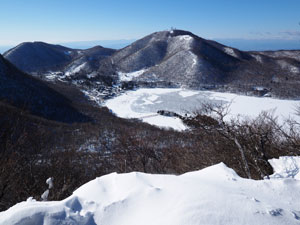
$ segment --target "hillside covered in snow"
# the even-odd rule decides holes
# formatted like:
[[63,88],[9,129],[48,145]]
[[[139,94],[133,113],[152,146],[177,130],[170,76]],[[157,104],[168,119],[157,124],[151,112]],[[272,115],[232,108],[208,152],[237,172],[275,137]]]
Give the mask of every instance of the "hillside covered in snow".
[[224,224],[228,225],[245,224],[255,225],[266,224],[278,225],[287,224],[291,225],[300,223],[300,204],[298,200],[300,196],[300,184],[299,175],[300,157],[282,157],[270,161],[276,173],[268,179],[258,181],[241,178],[231,169],[222,163],[198,171],[186,173],[180,176],[170,175],[154,175],[134,172],[125,174],[112,173],[89,182],[75,191],[73,195],[62,201],[50,202],[39,202],[29,198],[26,202],[22,202],[4,212],[0,212],[0,225],[52,224],[119,225],[177,225]]

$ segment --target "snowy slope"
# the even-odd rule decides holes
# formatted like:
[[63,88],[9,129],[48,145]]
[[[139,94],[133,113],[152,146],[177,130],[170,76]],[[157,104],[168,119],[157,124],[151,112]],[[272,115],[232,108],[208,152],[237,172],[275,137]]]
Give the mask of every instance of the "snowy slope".
[[119,80],[122,81],[130,81],[137,77],[138,77],[143,74],[146,70],[144,69],[140,70],[134,72],[128,73],[118,72]]
[[[20,203],[0,214],[0,225],[55,224],[122,225],[179,225],[214,224],[227,225],[246,224],[257,225],[264,224],[269,225],[300,224],[300,180],[292,178],[276,178],[258,181],[240,178],[233,170],[221,163],[202,170],[184,174],[180,176],[170,175],[154,175],[139,173],[118,174],[114,173],[93,180],[76,190],[73,195],[63,201],[51,202],[37,202],[30,199],[26,202]],[[275,168],[288,160],[279,159],[271,161]],[[289,168],[290,164],[285,166]]]
[[[185,85],[192,88],[199,87],[200,84],[217,84],[223,81],[227,75],[238,67],[236,63],[242,63],[253,59],[248,53],[239,51],[239,50],[227,47],[214,41],[206,40],[197,36],[190,32],[181,30],[166,31],[156,32],[136,41],[130,45],[118,51],[110,57],[111,63],[119,74],[120,81],[127,81],[131,78],[137,82],[164,82],[165,87],[172,86],[178,86]],[[147,70],[137,76],[124,76],[124,74],[132,74],[143,69]]]
[[278,116],[278,121],[282,124],[284,120],[290,117],[299,120],[295,113],[296,106],[299,104],[299,101],[287,100],[283,100],[268,98],[245,96],[230,93],[226,93],[207,91],[200,91],[180,89],[165,89],[159,88],[147,89],[144,88],[133,91],[129,91],[115,98],[106,101],[105,105],[122,118],[138,118],[148,123],[162,127],[171,127],[177,130],[183,130],[186,128],[180,119],[158,115],[157,110],[169,110],[183,115],[188,112],[192,112],[201,106],[201,103],[208,102],[230,104],[230,111],[226,119],[229,120],[238,116],[250,118],[255,118],[263,111],[274,112],[274,116]]

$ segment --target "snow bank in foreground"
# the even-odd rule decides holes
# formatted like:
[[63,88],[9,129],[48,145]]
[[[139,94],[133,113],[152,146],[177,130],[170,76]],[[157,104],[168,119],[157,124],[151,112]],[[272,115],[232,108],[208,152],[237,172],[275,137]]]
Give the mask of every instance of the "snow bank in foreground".
[[[51,224],[124,225],[185,225],[208,224],[224,224],[228,225],[245,224],[255,225],[266,224],[278,225],[287,224],[300,224],[300,180],[288,178],[274,179],[257,181],[241,178],[231,169],[221,163],[199,171],[187,173],[180,176],[168,175],[154,175],[139,173],[118,174],[114,173],[93,180],[76,190],[73,195],[63,201],[51,202],[37,202],[30,199],[26,202],[19,203],[5,212],[0,213],[0,225]],[[272,160],[272,165],[281,172],[281,163],[299,162],[299,158],[281,158],[277,160]],[[289,164],[284,166],[288,168]]]

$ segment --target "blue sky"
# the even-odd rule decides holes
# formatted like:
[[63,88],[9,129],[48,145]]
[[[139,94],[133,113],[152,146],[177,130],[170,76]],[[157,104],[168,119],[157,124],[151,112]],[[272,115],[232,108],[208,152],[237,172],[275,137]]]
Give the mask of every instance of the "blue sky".
[[46,0],[0,0],[0,45],[14,45],[21,42],[38,40],[53,43],[76,41],[137,39],[156,31],[165,30],[173,27],[190,31],[204,38],[217,39],[285,39],[300,40],[300,0]]

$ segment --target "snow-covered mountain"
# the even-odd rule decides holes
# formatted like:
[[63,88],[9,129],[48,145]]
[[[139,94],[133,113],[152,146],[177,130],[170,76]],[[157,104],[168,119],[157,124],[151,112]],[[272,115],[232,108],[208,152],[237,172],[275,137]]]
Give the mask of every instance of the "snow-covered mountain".
[[76,57],[81,53],[76,50],[64,47],[65,46],[56,45],[40,42],[26,42],[20,44],[4,53],[3,56],[21,70],[28,73],[40,73],[45,72],[49,70],[61,70],[64,66],[72,61]]
[[10,50],[4,53],[4,57],[21,70],[47,81],[57,82],[64,82],[75,86],[85,93],[87,92],[95,97],[100,95],[109,96],[113,93],[112,89],[112,85],[116,77],[111,74],[107,76],[98,71],[101,63],[103,60],[113,54],[116,50],[99,46],[83,50],[73,49],[58,45],[54,45],[41,42],[27,42],[21,44]]
[[282,157],[270,161],[275,170],[275,174],[268,179],[257,181],[241,178],[231,169],[222,163],[204,169],[199,171],[191,172],[179,176],[171,175],[155,175],[139,173],[118,174],[114,173],[92,180],[75,191],[73,195],[61,201],[49,202],[38,202],[31,198],[14,206],[6,211],[0,213],[0,225],[50,224],[123,225],[180,225],[184,224],[195,225],[201,224],[214,225],[219,224],[234,225],[238,224],[261,225],[265,224],[280,225],[285,224],[294,225],[299,224],[300,219],[299,202],[300,194],[299,187],[300,183],[299,176],[299,157]]
[[133,80],[159,82],[169,82],[174,84],[185,85],[195,87],[201,83],[219,83],[225,79],[226,71],[235,66],[240,60],[253,58],[248,54],[235,49],[224,46],[216,42],[203,39],[187,31],[176,30],[168,31],[156,32],[137,41],[125,48],[118,51],[113,55],[109,59],[118,73],[121,74],[120,78],[122,79],[122,74],[126,73],[130,73],[138,71],[139,76],[133,77]]
[[[246,52],[220,44],[214,41],[203,39],[187,31],[177,30],[172,30],[153,33],[116,52],[110,57],[105,60],[107,70],[102,68],[103,62],[100,66],[102,73],[111,74],[117,74],[120,82],[134,81],[138,85],[151,87],[155,86],[164,87],[178,87],[183,86],[195,89],[206,87],[213,88],[224,88],[231,91],[240,91],[244,92],[251,91],[257,86],[261,86],[279,96],[297,96],[300,94],[295,83],[299,83],[300,67],[299,54],[295,51],[281,51],[272,53],[268,52]],[[110,68],[106,64],[111,64]]]
[[40,42],[25,42],[5,52],[3,56],[21,70],[25,72],[30,73],[34,75],[38,75],[42,76],[50,72],[58,72],[61,74],[65,74],[68,76],[77,73],[82,69],[86,72],[91,72],[95,71],[98,66],[99,68],[99,61],[115,52],[115,50],[98,46],[88,49],[83,50],[75,49],[68,48],[60,45],[56,45]]
[[256,53],[258,53],[269,56],[273,58],[287,58],[294,59],[298,61],[300,61],[300,50],[279,50],[277,51],[261,51]]
[[77,73],[86,73],[88,77],[96,76],[97,75],[95,71],[99,68],[101,60],[111,55],[115,52],[115,50],[101,47],[102,46],[95,46],[95,47],[81,51],[81,55],[68,64],[64,69],[63,73],[64,72],[66,76],[74,75]]

